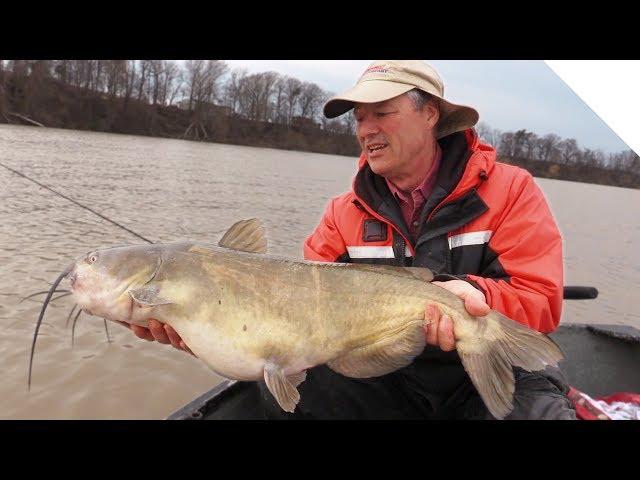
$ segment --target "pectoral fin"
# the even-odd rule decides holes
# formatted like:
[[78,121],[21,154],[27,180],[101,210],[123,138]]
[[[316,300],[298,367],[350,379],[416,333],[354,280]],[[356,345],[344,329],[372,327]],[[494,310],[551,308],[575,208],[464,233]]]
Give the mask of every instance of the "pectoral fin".
[[366,378],[384,375],[409,365],[417,355],[423,351],[426,341],[423,325],[423,320],[416,320],[399,331],[384,337],[371,344],[360,347],[338,358],[331,361],[327,364],[331,369],[345,376],[356,378]]
[[264,369],[264,377],[267,387],[283,410],[293,413],[297,404],[300,400],[300,396],[297,387],[306,377],[306,371],[301,372],[290,376],[285,376],[282,369],[276,365],[271,363],[267,363]]
[[159,285],[147,285],[136,289],[132,289],[128,291],[129,295],[133,298],[134,301],[143,306],[155,306],[175,303],[170,300],[159,295]]

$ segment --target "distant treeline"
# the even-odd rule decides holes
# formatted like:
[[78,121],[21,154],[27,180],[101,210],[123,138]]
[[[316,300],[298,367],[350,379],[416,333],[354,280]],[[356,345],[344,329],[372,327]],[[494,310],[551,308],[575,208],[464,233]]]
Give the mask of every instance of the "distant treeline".
[[[271,71],[251,74],[242,69],[231,70],[223,60],[190,60],[183,63],[159,60],[0,60],[0,122],[42,125],[52,127],[157,136],[355,156],[360,152],[354,136],[355,121],[351,114],[330,120],[321,115],[322,106],[333,93],[325,91],[315,84]],[[525,130],[504,133],[481,122],[476,128],[481,138],[496,147],[501,160],[522,166],[536,176],[640,188],[640,158],[631,150],[608,155],[599,150],[581,149],[574,139],[563,139],[553,133],[542,137]]]
[[552,133],[541,137],[524,129],[514,132],[502,132],[481,122],[475,128],[482,139],[496,147],[501,160],[505,162],[515,164],[527,169],[535,176],[635,188],[640,188],[640,157],[631,150],[606,154],[600,150],[580,149],[575,139],[564,139]]

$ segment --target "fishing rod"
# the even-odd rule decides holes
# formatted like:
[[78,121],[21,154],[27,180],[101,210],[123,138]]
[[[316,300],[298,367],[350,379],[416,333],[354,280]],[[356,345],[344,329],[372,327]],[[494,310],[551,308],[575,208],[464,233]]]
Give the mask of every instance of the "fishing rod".
[[82,208],[87,210],[101,218],[119,227],[144,241],[150,243],[155,243],[150,240],[137,233],[115,221],[86,206],[67,196],[39,182],[16,170],[7,166],[0,162],[0,165],[10,171],[36,184],[69,201]]
[[[73,199],[39,182],[16,170],[7,166],[0,162],[0,165],[10,171],[32,182],[73,203],[82,208],[87,210],[105,220],[139,238],[148,243],[155,243],[150,240],[117,222],[84,205]],[[595,299],[598,295],[598,291],[596,288],[587,286],[564,286],[563,298],[575,300],[580,299]]]

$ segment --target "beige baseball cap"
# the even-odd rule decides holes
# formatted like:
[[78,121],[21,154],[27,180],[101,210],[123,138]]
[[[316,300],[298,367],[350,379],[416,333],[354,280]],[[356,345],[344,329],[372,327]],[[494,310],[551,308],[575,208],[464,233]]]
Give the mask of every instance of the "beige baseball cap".
[[436,137],[441,138],[455,132],[462,131],[472,127],[478,122],[479,115],[476,110],[468,106],[454,104],[444,99],[444,83],[434,68],[422,60],[379,60],[369,65],[354,87],[330,99],[324,106],[324,115],[328,118],[334,118],[347,112],[353,108],[355,103],[375,103],[388,100],[417,88],[432,95],[438,99],[440,110],[440,118],[437,125]]

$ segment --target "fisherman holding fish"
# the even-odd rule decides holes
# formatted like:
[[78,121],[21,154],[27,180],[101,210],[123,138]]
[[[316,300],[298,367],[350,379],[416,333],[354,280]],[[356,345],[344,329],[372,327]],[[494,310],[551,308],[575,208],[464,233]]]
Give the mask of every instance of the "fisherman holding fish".
[[[336,316],[336,329],[354,336],[367,319],[354,308],[352,330],[340,322],[340,302],[334,297],[370,302],[369,318],[385,319],[393,312],[401,312],[413,299],[424,285],[423,319],[407,319],[366,342],[363,337],[342,348],[340,357],[318,364],[308,359],[280,365],[274,352],[261,361],[265,382],[258,382],[266,418],[393,419],[575,419],[575,412],[566,396],[568,385],[555,365],[561,354],[545,335],[559,325],[563,291],[562,239],[545,198],[528,171],[496,161],[496,149],[480,140],[474,128],[479,116],[475,109],[445,100],[443,82],[435,69],[421,61],[375,61],[364,72],[354,87],[326,102],[324,116],[334,118],[353,110],[357,136],[362,152],[351,190],[330,201],[316,230],[303,242],[305,260],[349,264],[349,270],[318,268],[299,281],[301,319],[312,302],[324,316]],[[169,322],[152,320],[128,323],[136,335],[203,356]],[[159,286],[132,290],[130,318],[135,318],[134,306],[151,308],[187,300],[172,299],[170,288],[164,295]],[[219,246],[250,252],[265,251],[238,247],[232,230]],[[324,318],[307,333],[320,336],[332,318]],[[238,284],[233,300],[244,298],[253,292]],[[202,267],[220,277],[234,278],[220,267]],[[342,290],[331,284],[340,281],[340,272],[351,275]],[[303,267],[282,269],[282,282]],[[310,285],[323,286],[320,293],[309,286],[309,297],[303,297],[307,277]],[[248,223],[242,236],[259,236]],[[273,300],[284,316],[284,301],[279,297]],[[184,321],[176,324],[195,339]],[[162,270],[160,259],[152,279]],[[235,316],[236,310],[224,310],[224,315]],[[318,345],[335,345],[324,338]],[[242,331],[247,331],[247,321],[241,321]],[[86,274],[76,268],[72,275]],[[329,308],[333,294],[336,306]],[[396,300],[395,310],[386,310]],[[367,290],[375,282],[378,290]],[[255,260],[245,259],[245,267]],[[387,294],[387,300],[374,301]]]

